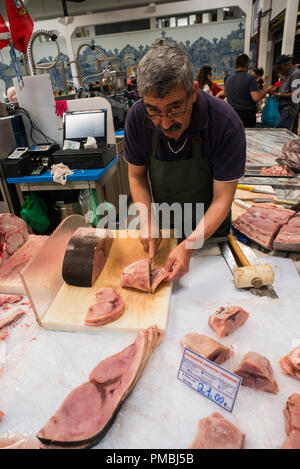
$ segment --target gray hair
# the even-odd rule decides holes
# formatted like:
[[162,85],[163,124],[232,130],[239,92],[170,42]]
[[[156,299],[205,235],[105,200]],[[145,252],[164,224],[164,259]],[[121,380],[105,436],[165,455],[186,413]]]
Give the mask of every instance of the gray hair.
[[192,92],[194,81],[194,74],[192,64],[188,53],[178,44],[174,42],[168,43],[162,43],[162,41],[157,41],[141,60],[138,66],[137,73],[137,85],[140,96],[149,95],[159,98],[165,97],[172,89],[183,85],[187,92],[189,97]]

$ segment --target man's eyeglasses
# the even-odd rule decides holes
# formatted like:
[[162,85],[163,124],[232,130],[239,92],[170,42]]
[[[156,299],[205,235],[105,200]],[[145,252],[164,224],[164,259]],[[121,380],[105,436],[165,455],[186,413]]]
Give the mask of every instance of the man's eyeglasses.
[[153,114],[148,112],[143,114],[145,117],[151,120],[154,119],[161,119],[162,117],[166,117],[170,119],[182,116],[186,113],[189,97],[187,97],[184,110],[172,112],[168,112],[168,113],[164,115],[162,114]]

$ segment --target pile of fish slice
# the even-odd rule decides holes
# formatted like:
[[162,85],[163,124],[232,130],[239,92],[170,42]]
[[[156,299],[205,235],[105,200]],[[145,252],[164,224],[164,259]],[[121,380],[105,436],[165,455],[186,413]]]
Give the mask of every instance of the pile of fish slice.
[[137,382],[151,355],[162,339],[160,330],[156,326],[152,326],[137,335],[135,342],[119,353],[108,358],[99,363],[92,371],[89,376],[89,381],[74,389],[66,398],[58,410],[38,433],[37,437],[43,444],[42,448],[75,448],[91,448],[101,440],[112,425],[121,406],[129,395]]

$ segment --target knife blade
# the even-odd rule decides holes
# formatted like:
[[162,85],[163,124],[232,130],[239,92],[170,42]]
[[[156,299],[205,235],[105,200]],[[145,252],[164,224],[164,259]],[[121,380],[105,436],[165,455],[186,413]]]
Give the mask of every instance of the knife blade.
[[256,193],[260,193],[274,195],[274,193],[273,191],[269,191],[264,189],[257,189],[252,186],[242,185],[243,184],[238,184],[237,187],[237,189],[250,191]]
[[149,257],[148,259],[149,261],[149,271],[150,287],[149,294],[152,294],[151,288],[152,278],[152,258]]

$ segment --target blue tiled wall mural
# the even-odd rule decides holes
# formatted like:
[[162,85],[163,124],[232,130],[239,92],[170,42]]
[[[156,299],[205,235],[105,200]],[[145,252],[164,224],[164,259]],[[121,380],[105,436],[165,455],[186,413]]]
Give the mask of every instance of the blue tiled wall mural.
[[[195,74],[202,65],[207,64],[212,66],[215,79],[223,78],[225,71],[232,72],[234,68],[235,59],[237,55],[243,52],[244,48],[245,29],[243,23],[240,23],[238,27],[225,37],[217,38],[210,40],[203,37],[199,37],[194,41],[187,40],[180,43],[187,51],[190,54],[194,68]],[[128,44],[120,50],[116,48],[112,50],[103,48],[100,44],[97,44],[97,37],[95,44],[106,56],[118,56],[122,66],[125,57],[131,56],[135,58],[137,63],[151,47],[151,43],[146,45],[140,45],[137,47]],[[80,55],[80,60],[83,71],[83,76],[95,74],[98,72],[96,63],[91,56],[95,54],[88,48],[85,48]],[[7,87],[12,86],[12,80],[14,73],[12,65],[0,63],[0,76],[5,82]],[[58,66],[50,71],[53,87],[56,91],[63,88],[63,82]],[[71,71],[68,65],[69,59],[67,55],[61,53],[60,60],[65,61],[65,67],[67,80],[71,80]],[[166,41],[173,41],[172,35],[168,36],[164,30],[157,34],[157,38],[164,37]],[[42,58],[39,63],[50,62],[54,60],[52,56]],[[133,65],[129,61],[126,65]],[[95,79],[90,80],[95,82]]]

